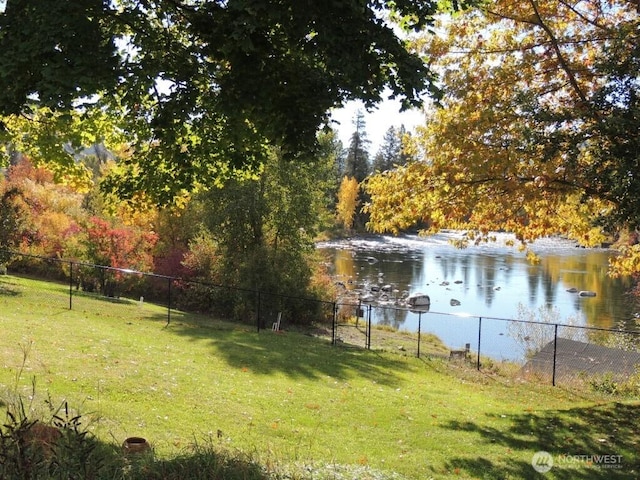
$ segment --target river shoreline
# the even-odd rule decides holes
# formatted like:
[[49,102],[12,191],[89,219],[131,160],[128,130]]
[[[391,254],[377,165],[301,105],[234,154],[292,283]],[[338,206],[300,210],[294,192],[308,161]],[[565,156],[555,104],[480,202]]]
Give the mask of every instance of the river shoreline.
[[[523,308],[529,316],[541,309],[556,311],[559,323],[608,328],[638,327],[627,293],[631,285],[630,279],[612,279],[607,276],[608,258],[616,252],[610,248],[580,248],[573,242],[562,238],[542,239],[529,245],[538,260],[532,263],[524,251],[510,245],[514,239],[512,235],[501,233],[495,235],[496,241],[459,249],[450,244],[461,237],[462,232],[445,231],[428,237],[413,235],[365,235],[319,242],[316,247],[328,258],[330,274],[342,292],[339,303],[375,305],[372,322],[377,325],[416,332],[418,327],[418,316],[408,310],[405,299],[411,294],[422,293],[429,295],[431,300],[429,320],[426,325],[449,345],[456,348],[473,340],[474,334],[456,333],[461,318],[486,319],[517,320]],[[493,333],[496,345],[502,345],[508,333],[505,327],[497,323]],[[580,291],[594,292],[594,297],[580,297]],[[513,346],[501,347],[511,351]],[[512,356],[509,351],[502,357]]]

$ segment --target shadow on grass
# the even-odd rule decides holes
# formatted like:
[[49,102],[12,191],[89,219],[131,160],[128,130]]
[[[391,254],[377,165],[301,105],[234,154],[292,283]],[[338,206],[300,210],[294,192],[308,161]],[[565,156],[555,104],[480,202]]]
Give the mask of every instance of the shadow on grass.
[[[167,330],[195,341],[209,341],[212,348],[212,353],[226,361],[230,366],[241,369],[247,369],[260,374],[270,374],[279,372],[291,377],[318,378],[329,376],[338,379],[347,379],[355,375],[383,384],[392,386],[398,383],[398,373],[411,367],[400,358],[396,359],[359,348],[344,348],[333,346],[325,339],[297,332],[262,330],[258,332],[251,326],[212,321],[192,321],[190,316],[186,315],[180,318],[175,315]],[[156,320],[160,321],[161,317],[157,316]]]
[[218,478],[228,480],[267,480],[274,477],[265,472],[264,467],[244,454],[228,452],[217,452],[214,448],[206,447],[198,447],[193,451],[180,455],[171,459],[161,460],[142,465],[140,478],[146,480],[181,480],[186,478],[193,479],[214,479]]
[[20,288],[16,282],[10,280],[10,278],[5,276],[0,276],[0,296],[19,296],[22,292]]
[[[544,478],[567,479],[622,479],[637,478],[640,474],[640,432],[637,427],[636,420],[640,411],[640,405],[612,402],[585,408],[524,413],[513,415],[488,417],[485,422],[469,422],[451,421],[444,427],[474,434],[478,442],[483,442],[490,446],[501,445],[510,451],[519,452],[532,459],[535,452],[545,451],[552,455],[553,466]],[[449,460],[445,468],[450,471],[463,472],[474,478],[490,479],[505,478],[535,479],[544,477],[533,468],[531,461],[514,460],[506,458],[500,462],[492,462],[482,457],[468,458],[460,456]],[[510,424],[499,427],[490,425],[495,423]]]

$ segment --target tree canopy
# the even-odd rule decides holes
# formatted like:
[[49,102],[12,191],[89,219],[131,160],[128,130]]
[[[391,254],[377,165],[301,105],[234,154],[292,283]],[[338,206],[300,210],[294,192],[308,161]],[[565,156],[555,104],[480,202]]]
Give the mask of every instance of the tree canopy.
[[469,229],[472,239],[480,240],[493,230],[509,230],[525,243],[541,236],[562,234],[578,240],[584,245],[595,245],[604,240],[604,234],[623,228],[640,229],[640,143],[639,72],[640,62],[640,26],[636,4],[626,1],[577,0],[527,1],[497,0],[454,18],[444,18],[436,28],[438,36],[425,36],[418,42],[426,55],[433,59],[434,69],[441,74],[444,107],[433,111],[414,139],[413,150],[422,161],[372,177],[366,186],[370,196],[371,228],[377,231],[397,230],[423,222],[432,229],[447,228]]
[[[38,0],[8,0],[0,18],[0,141],[31,146],[31,157],[37,160],[36,150],[44,145],[41,157],[53,154],[45,145],[57,147],[58,157],[73,157],[78,132],[90,135],[90,126],[75,123],[104,114],[112,123],[111,132],[119,133],[131,148],[126,173],[111,182],[111,188],[127,195],[144,189],[165,200],[184,189],[242,172],[256,172],[270,145],[278,147],[291,159],[315,146],[317,129],[327,124],[329,110],[351,99],[362,99],[368,107],[377,103],[387,88],[406,108],[420,104],[423,93],[437,94],[434,74],[398,31],[416,31],[431,25],[440,3],[434,0],[393,0],[322,2],[306,0],[63,0],[51,3]],[[27,138],[16,124],[16,117],[35,121],[38,127],[55,133],[55,140],[35,134]],[[96,140],[104,140],[104,133],[95,133]]]

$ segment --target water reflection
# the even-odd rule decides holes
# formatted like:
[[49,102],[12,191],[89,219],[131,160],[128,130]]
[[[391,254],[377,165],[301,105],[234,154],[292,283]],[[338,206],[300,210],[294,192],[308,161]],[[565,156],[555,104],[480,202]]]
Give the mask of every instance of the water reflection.
[[[465,314],[477,317],[517,318],[519,303],[531,310],[537,310],[540,306],[555,307],[559,312],[561,321],[575,319],[579,324],[609,328],[616,327],[637,329],[633,305],[626,294],[631,286],[630,278],[612,279],[606,275],[610,251],[602,249],[579,249],[567,242],[546,240],[535,244],[534,248],[541,261],[534,265],[527,261],[525,254],[500,243],[470,247],[462,250],[452,247],[448,242],[452,235],[445,233],[433,237],[423,238],[412,236],[351,240],[321,244],[318,248],[332,259],[336,279],[344,283],[346,288],[377,299],[376,286],[391,285],[392,290],[381,304],[389,308],[376,308],[374,322],[414,330],[418,315],[393,308],[411,293],[425,293],[431,296],[431,312]],[[584,298],[566,290],[572,288],[596,292],[596,297]],[[461,305],[451,305],[452,300],[458,300]]]

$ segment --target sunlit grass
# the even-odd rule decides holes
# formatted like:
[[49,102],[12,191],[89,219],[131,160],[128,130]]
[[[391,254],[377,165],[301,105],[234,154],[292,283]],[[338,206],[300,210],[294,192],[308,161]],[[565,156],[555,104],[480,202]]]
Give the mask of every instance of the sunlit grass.
[[74,297],[74,308],[69,311],[68,286],[9,277],[0,277],[0,387],[6,392],[17,391],[28,397],[35,378],[36,396],[31,405],[45,413],[48,395],[57,403],[65,401],[80,411],[89,429],[105,442],[120,443],[128,436],[145,436],[153,445],[157,459],[173,460],[200,442],[251,455],[265,465],[279,465],[284,469],[307,464],[318,470],[331,465],[350,465],[352,469],[368,467],[416,478],[538,478],[530,463],[534,452],[544,449],[555,454],[623,454],[623,469],[606,471],[579,462],[551,471],[547,478],[630,478],[640,473],[637,461],[640,436],[633,425],[639,409],[635,402],[620,402],[542,385],[524,383],[505,376],[492,375],[436,357],[404,355],[331,346],[328,341],[295,332],[256,331],[253,327],[173,311],[169,326],[165,308],[135,301],[117,301],[96,297]]

